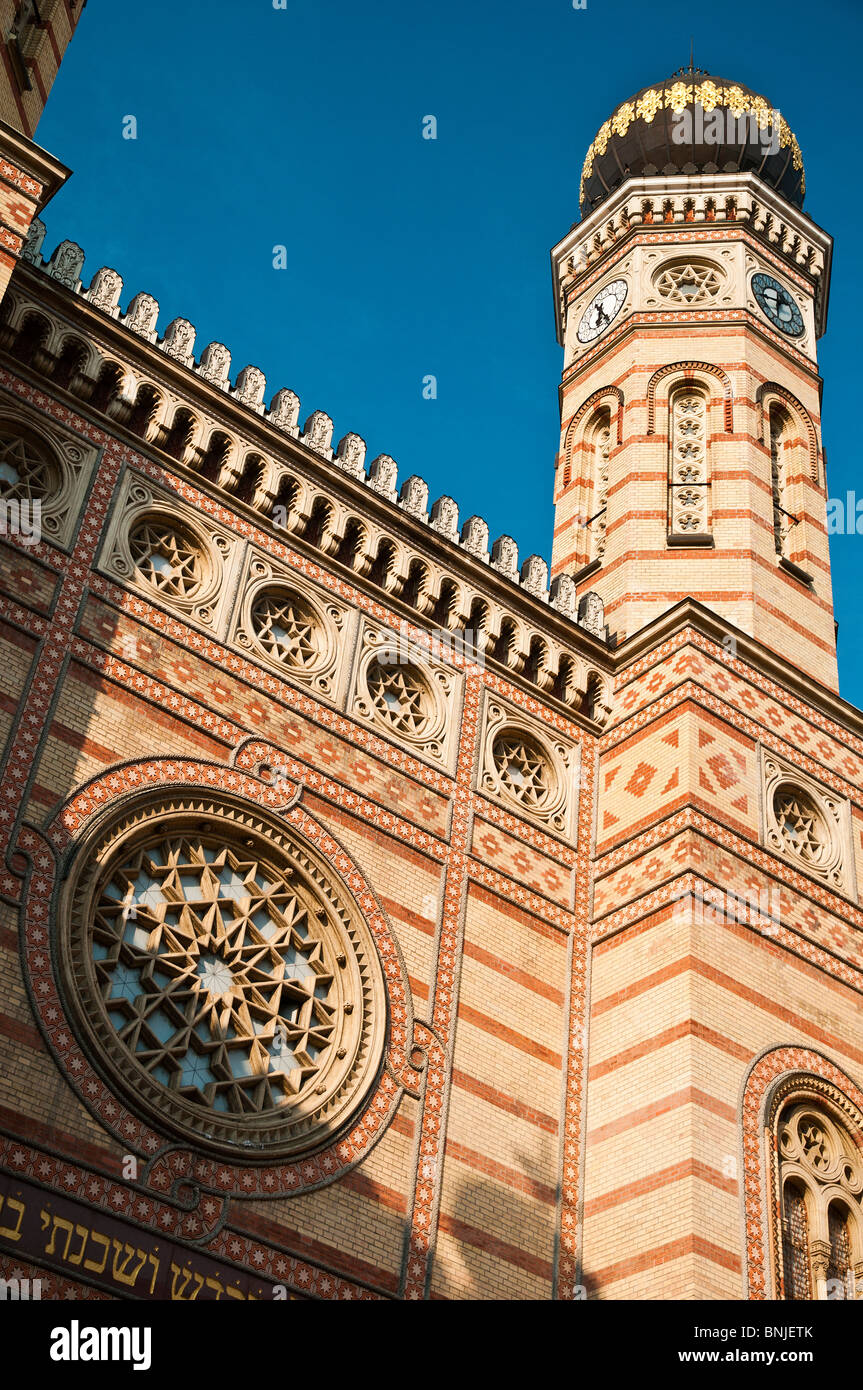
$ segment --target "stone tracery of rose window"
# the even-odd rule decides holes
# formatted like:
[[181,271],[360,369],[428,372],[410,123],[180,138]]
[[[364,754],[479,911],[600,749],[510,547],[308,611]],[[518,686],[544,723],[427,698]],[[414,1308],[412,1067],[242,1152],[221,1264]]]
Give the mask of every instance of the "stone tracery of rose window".
[[707,533],[709,508],[706,443],[707,427],[707,405],[705,396],[699,392],[678,392],[672,397],[671,406],[669,493],[669,532],[676,535],[693,535]]
[[717,271],[710,265],[686,262],[674,264],[663,269],[655,280],[657,290],[661,297],[671,303],[691,305],[713,302],[721,287],[722,280]]
[[781,1253],[781,1289],[785,1300],[845,1299],[863,1297],[863,1154],[845,1127],[818,1105],[808,1101],[788,1104],[780,1115],[776,1128],[778,1164],[780,1227],[778,1247]]
[[272,589],[259,594],[252,604],[251,623],[257,641],[271,659],[291,668],[301,670],[315,666],[321,656],[322,646],[322,634],[319,621],[311,606],[300,596],[292,591]]
[[187,599],[199,592],[205,579],[205,563],[200,547],[186,529],[161,518],[140,521],[129,534],[129,548],[135,568],[135,578],[168,598]]
[[120,1040],[153,1080],[203,1106],[240,1115],[281,1107],[313,1080],[334,1040],[336,1020],[332,1002],[334,965],[315,929],[309,908],[288,880],[257,860],[204,837],[184,836],[146,845],[118,864],[96,903],[92,943],[95,974],[108,1016]]
[[373,710],[377,717],[400,733],[413,738],[421,737],[428,728],[434,715],[435,709],[427,684],[418,671],[410,664],[392,664],[373,659],[367,670],[366,681]]
[[31,500],[48,498],[59,489],[60,473],[55,464],[31,441],[18,435],[0,434],[0,497],[7,499]]
[[555,778],[546,756],[536,743],[526,735],[503,732],[494,739],[492,756],[501,789],[507,797],[528,811],[542,811],[556,792]]
[[58,914],[57,950],[66,978],[73,1025],[95,1066],[132,1109],[145,1112],[154,1125],[201,1146],[233,1155],[296,1154],[332,1141],[351,1120],[377,1078],[387,1034],[387,992],[375,938],[362,910],[332,867],[304,835],[244,803],[181,791],[167,803],[148,794],[131,800],[120,819],[109,822],[71,867]]

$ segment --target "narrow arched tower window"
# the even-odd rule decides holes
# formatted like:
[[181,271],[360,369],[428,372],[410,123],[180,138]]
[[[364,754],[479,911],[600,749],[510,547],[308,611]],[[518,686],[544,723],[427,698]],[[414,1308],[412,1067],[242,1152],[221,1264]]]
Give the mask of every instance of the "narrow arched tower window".
[[787,558],[791,530],[797,520],[788,509],[789,491],[788,466],[790,431],[790,417],[782,407],[775,406],[770,410],[769,422],[774,541],[776,553]]
[[611,419],[609,410],[603,410],[599,415],[595,424],[592,438],[593,460],[593,491],[594,505],[591,526],[591,559],[600,560],[604,557],[606,546],[608,493],[609,485],[609,467],[611,447]]
[[789,1181],[785,1187],[783,1198],[783,1222],[782,1239],[785,1280],[785,1298],[791,1300],[808,1300],[812,1298],[808,1216],[804,1191],[795,1182]]
[[778,1116],[776,1132],[779,1229],[776,1252],[779,1263],[777,1282],[780,1297],[786,1300],[848,1299],[863,1296],[863,1151],[836,1111],[819,1100],[798,1099],[788,1102]]
[[704,392],[698,389],[683,388],[675,391],[670,400],[668,534],[682,541],[710,535],[710,509],[707,443],[707,401]]

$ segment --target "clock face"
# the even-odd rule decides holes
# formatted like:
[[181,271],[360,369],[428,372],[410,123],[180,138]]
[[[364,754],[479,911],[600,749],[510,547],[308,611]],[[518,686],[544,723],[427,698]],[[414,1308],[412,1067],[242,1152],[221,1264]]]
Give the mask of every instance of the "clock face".
[[625,280],[619,279],[606,285],[597,292],[585,310],[578,326],[577,335],[579,342],[586,344],[597,338],[619,313],[626,299],[627,293],[627,284]]
[[768,274],[758,273],[752,277],[752,288],[759,306],[768,318],[780,331],[789,336],[796,337],[804,333],[804,323],[800,309],[795,299],[788,290]]

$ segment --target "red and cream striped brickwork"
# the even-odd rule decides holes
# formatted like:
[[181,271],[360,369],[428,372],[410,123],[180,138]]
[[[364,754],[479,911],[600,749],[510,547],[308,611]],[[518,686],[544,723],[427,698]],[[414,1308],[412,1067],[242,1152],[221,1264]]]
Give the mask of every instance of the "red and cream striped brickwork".
[[[863,777],[863,720],[838,700],[808,702],[802,682],[777,682],[750,658],[731,657],[718,636],[678,629],[620,674],[618,724],[601,738],[592,948],[583,1256],[586,1280],[604,1297],[738,1298],[745,1279],[751,1297],[765,1297],[765,1235],[760,1217],[766,1158],[763,1130],[757,1121],[742,1149],[740,1095],[759,1056],[778,1048],[786,1062],[770,1078],[794,1069],[795,1050],[808,1050],[859,1086],[863,1076],[861,911],[857,904],[863,855],[859,815]],[[760,762],[770,751],[852,803],[857,880],[848,895],[833,892],[763,850]],[[730,895],[765,908],[759,921],[721,905]],[[758,1173],[759,1200],[741,1208],[745,1172]],[[750,1281],[760,1260],[758,1292]]]
[[[820,385],[815,352],[816,326],[810,302],[827,294],[816,273],[823,232],[804,271],[791,254],[782,254],[758,224],[741,184],[738,216],[717,214],[712,228],[681,225],[682,212],[658,231],[651,221],[620,235],[577,274],[563,271],[563,256],[578,259],[605,218],[614,219],[616,202],[627,203],[626,187],[566,239],[558,260],[566,358],[561,391],[561,446],[555,474],[555,526],[552,572],[576,574],[596,559],[597,515],[606,501],[602,563],[580,580],[580,590],[594,589],[603,597],[610,629],[623,639],[676,603],[692,595],[834,689],[838,684],[826,519],[826,484],[820,438]],[[702,390],[707,396],[706,441],[710,524],[669,542],[669,394],[682,388]],[[709,308],[670,308],[656,300],[654,267],[687,259],[715,262],[727,290]],[[795,286],[807,312],[806,330],[798,343],[782,336],[758,309],[749,286],[753,269],[782,274]],[[785,511],[792,515],[784,564],[779,564],[774,535],[769,414],[775,404],[788,408],[792,425],[783,441]],[[597,342],[582,348],[576,334],[579,316],[599,284],[621,278],[627,283],[627,308]],[[612,434],[606,481],[598,485],[595,433],[599,417],[611,419]],[[713,184],[704,176],[691,180],[693,194]],[[726,192],[739,192],[730,175]]]
[[[277,532],[254,526],[227,496],[16,373],[0,375],[6,409],[25,408],[99,449],[99,461],[71,551],[10,540],[3,550],[2,732],[6,741],[0,821],[9,846],[3,883],[0,1129],[35,1179],[86,1200],[89,1187],[116,1212],[196,1243],[219,1260],[319,1297],[741,1297],[764,1230],[744,1228],[741,1087],[762,1053],[807,1047],[859,1084],[860,912],[855,902],[785,864],[764,846],[761,799],[765,749],[852,802],[855,873],[863,862],[863,730],[856,712],[741,635],[731,651],[720,618],[687,604],[617,651],[615,717],[605,734],[489,661],[483,670],[457,660],[464,681],[457,757],[451,772],[426,761],[302,687],[263,671],[246,651],[222,643],[97,569],[110,506],[125,468],[175,495],[176,506],[244,538],[375,620],[395,627],[404,615]],[[240,1169],[175,1144],[114,1097],[79,1045],[63,1009],[49,931],[55,879],[93,814],[150,786],[204,787],[277,808],[329,859],[363,906],[385,963],[391,1028],[387,1067],[352,1130],[310,1160]],[[477,789],[480,713],[488,692],[582,749],[575,843],[550,834]],[[760,929],[697,908],[715,886],[778,893],[782,911]],[[166,1197],[177,1178],[196,1184],[191,1209]],[[288,784],[276,788],[259,774],[262,763],[283,768]],[[142,1178],[123,1182],[122,1156],[139,1156]]]
[[[390,1039],[387,1066],[357,1127],[312,1161],[236,1171],[184,1150],[172,1172],[194,1177],[203,1194],[191,1215],[176,1211],[171,1229],[182,1238],[184,1220],[220,1223],[206,1249],[279,1280],[291,1259],[297,1291],[330,1280],[328,1296],[549,1297],[576,1284],[576,1242],[594,729],[493,669],[466,668],[455,774],[441,772],[300,687],[265,674],[246,653],[229,649],[93,570],[120,472],[129,466],[173,492],[179,505],[212,517],[320,583],[328,580],[320,565],[272,532],[255,530],[222,501],[6,371],[0,378],[5,401],[22,403],[100,448],[100,460],[70,556],[47,544],[7,547],[3,556],[3,728],[7,741],[0,822],[10,843],[2,889],[4,993],[0,1126],[117,1183],[123,1153],[149,1161],[146,1180],[125,1186],[129,1202],[157,1190],[167,1170],[152,1160],[171,1140],[143,1124],[108,1090],[81,1050],[63,1010],[48,931],[58,865],[95,812],[147,785],[206,786],[274,805],[287,794],[255,776],[262,759],[281,767],[302,796],[288,817],[330,860],[379,929],[389,995]],[[577,848],[477,792],[478,718],[489,691],[584,749]],[[331,588],[361,611],[397,627],[399,614],[334,574]],[[25,975],[19,966],[18,906],[23,910]]]
[[29,139],[34,134],[67,47],[73,36],[87,0],[39,0],[38,6],[31,6],[27,0],[0,0],[0,118]]
[[[815,341],[823,317],[828,239],[800,223],[798,242],[764,234],[750,177],[709,228],[675,212],[661,228],[642,207],[612,235],[587,218],[585,267],[572,267],[579,229],[554,261],[565,359],[553,569],[601,595],[613,637],[608,647],[552,592],[488,563],[365,485],[292,424],[282,432],[230,394],[49,275],[21,266],[22,304],[2,325],[0,424],[65,447],[67,514],[54,534],[0,537],[0,1179],[87,1207],[94,1223],[123,1221],[147,1250],[154,1236],[215,1263],[243,1286],[327,1299],[765,1298],[777,1289],[768,1110],[777,1085],[800,1072],[856,1102],[863,1079],[860,1000],[863,989],[863,718],[837,696]],[[57,926],[65,884],[99,818],[159,791],[192,804],[230,799],[310,846],[358,907],[380,963],[387,1028],[380,1067],[366,1095],[328,1142],[277,1160],[231,1162],[145,1113],[77,1033]],[[332,490],[343,510],[367,506],[379,534],[421,538],[439,580],[435,600],[362,555],[312,506],[306,528],[278,527],[244,495],[242,465],[194,471],[205,452],[119,395],[126,350],[133,369],[209,432],[223,428]],[[481,663],[457,649],[445,656],[446,725],[434,750],[364,714],[356,692],[363,632],[400,632],[417,644],[451,616],[455,574],[471,593],[478,576],[498,609],[513,604]],[[340,638],[323,686],[269,659],[244,638],[242,607],[254,575],[277,573],[331,605]],[[222,583],[207,606],[176,602],[123,570],[123,518],[153,502],[213,545]],[[821,791],[835,809],[842,862],[832,878],[798,862],[769,838],[768,782],[775,768]],[[669,535],[669,400],[679,388],[704,394],[710,533]],[[489,732],[498,716],[555,750],[563,776],[557,821],[505,796],[490,773]],[[726,296],[702,311],[650,307],[658,257],[707,254],[717,256]],[[41,1262],[0,1231],[0,1273],[45,1281],[45,1297],[116,1297],[116,1289],[55,1250]],[[0,266],[2,292],[34,212],[63,171],[45,164],[39,178],[0,161],[0,223],[19,239]],[[806,331],[797,348],[760,320],[745,288],[755,265],[782,271],[806,303]],[[626,312],[597,342],[579,345],[574,327],[595,289],[614,275],[628,278]],[[782,554],[777,547],[768,414],[777,403],[794,425],[783,441],[783,496],[795,521]],[[94,343],[98,374],[59,371],[66,336],[73,347]],[[45,305],[56,353],[27,340],[27,313]],[[716,910],[716,893],[766,902],[762,918]],[[57,28],[79,5],[42,8]],[[602,536],[583,522],[604,509]]]

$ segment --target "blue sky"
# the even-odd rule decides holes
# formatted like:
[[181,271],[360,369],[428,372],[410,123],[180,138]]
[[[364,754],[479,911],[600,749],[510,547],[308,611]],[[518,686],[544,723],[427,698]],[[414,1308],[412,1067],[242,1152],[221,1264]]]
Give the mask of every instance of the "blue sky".
[[[687,7],[671,0],[591,0],[579,11],[567,0],[448,0],[406,5],[403,0],[288,0],[284,11],[268,0],[147,0],[143,6],[90,0],[35,138],[75,171],[47,211],[48,249],[67,236],[87,251],[85,280],[106,263],[125,277],[124,304],[141,289],[161,301],[160,328],[180,314],[196,323],[198,351],[215,338],[233,353],[232,375],[251,362],[267,373],[269,393],[288,385],[301,396],[302,418],[319,407],[334,418],[336,440],[351,429],[399,462],[401,479],[416,471],[459,504],[462,519],[476,512],[518,541],[521,553],[550,555],[552,471],[558,438],[561,354],[555,340],[548,251],[577,218],[582,157],[596,130],[618,102],[688,61],[691,34],[698,65],[759,90],[786,116],[801,143],[807,174],[806,211],[837,239],[829,325],[820,350],[830,494],[843,496],[859,479],[855,417],[859,404],[861,156],[860,73],[863,8],[854,0],[730,0]],[[863,536],[836,536],[832,551],[843,695],[863,706],[863,656],[855,639]],[[422,140],[422,117],[438,120],[438,140]],[[287,246],[288,269],[273,270],[273,246]],[[138,140],[121,138],[126,115],[137,118]],[[437,400],[422,399],[425,375],[437,377]]]

